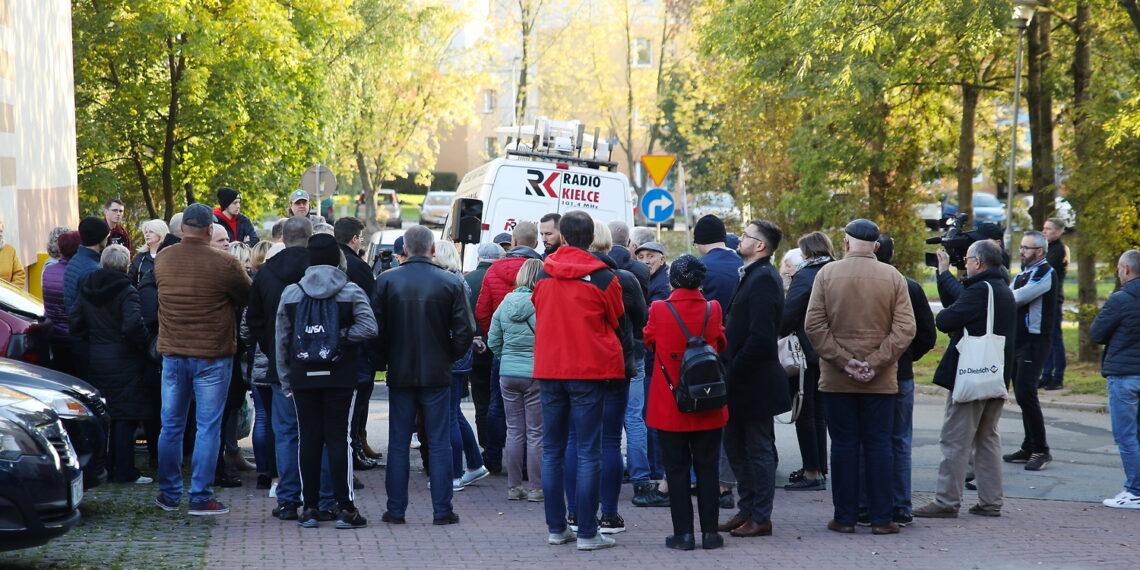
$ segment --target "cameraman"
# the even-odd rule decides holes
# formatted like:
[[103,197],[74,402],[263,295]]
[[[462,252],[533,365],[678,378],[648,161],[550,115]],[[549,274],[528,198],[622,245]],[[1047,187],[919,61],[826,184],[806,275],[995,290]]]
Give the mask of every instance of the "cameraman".
[[[957,518],[962,498],[962,482],[965,477],[972,449],[976,451],[974,463],[976,468],[979,503],[969,509],[969,513],[984,516],[999,516],[1003,504],[1001,455],[1001,442],[997,427],[1004,404],[1002,397],[956,404],[948,393],[945,416],[940,438],[943,457],[939,467],[939,476],[934,501],[913,510],[913,516],[924,518]],[[1000,248],[988,240],[979,240],[970,246],[965,258],[967,277],[963,285],[952,278],[949,273],[950,257],[942,249],[936,253],[939,264],[939,296],[945,307],[936,318],[937,328],[951,335],[948,347],[935,373],[934,383],[953,392],[958,359],[957,345],[965,333],[983,335],[986,325],[989,294],[986,284],[992,289],[994,302],[994,333],[1006,337],[1004,370],[1008,381],[1012,365],[1015,304],[1000,266]],[[956,292],[947,289],[943,284],[951,282],[958,286]]]

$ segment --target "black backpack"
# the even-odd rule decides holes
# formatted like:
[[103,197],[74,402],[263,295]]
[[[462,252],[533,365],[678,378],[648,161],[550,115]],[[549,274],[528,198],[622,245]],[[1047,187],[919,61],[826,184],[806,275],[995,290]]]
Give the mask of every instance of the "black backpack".
[[339,308],[335,298],[319,299],[311,297],[301,288],[303,295],[296,307],[292,337],[291,354],[294,361],[309,364],[331,364],[339,361],[343,355],[340,346],[339,321]]
[[718,353],[705,341],[704,334],[711,312],[711,303],[706,302],[706,314],[699,335],[691,335],[672,303],[665,301],[687,339],[687,347],[682,358],[679,377],[675,385],[662,362],[660,366],[668,384],[674,395],[679,412],[690,413],[711,410],[725,406],[727,402],[726,373]]

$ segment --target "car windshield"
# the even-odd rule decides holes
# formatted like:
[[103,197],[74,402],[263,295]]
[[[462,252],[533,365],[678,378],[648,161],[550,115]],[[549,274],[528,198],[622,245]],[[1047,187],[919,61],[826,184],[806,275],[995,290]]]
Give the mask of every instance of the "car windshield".
[[999,207],[1001,204],[994,195],[990,194],[978,193],[973,196],[973,206],[992,207]]
[[450,204],[453,198],[449,195],[428,195],[425,201],[426,204],[432,206],[445,206]]
[[44,308],[43,304],[40,300],[5,281],[0,280],[0,309],[7,310],[36,318],[44,318]]
[[397,200],[395,192],[387,191],[389,192],[379,191],[377,198],[377,203],[380,204],[393,205],[397,205]]

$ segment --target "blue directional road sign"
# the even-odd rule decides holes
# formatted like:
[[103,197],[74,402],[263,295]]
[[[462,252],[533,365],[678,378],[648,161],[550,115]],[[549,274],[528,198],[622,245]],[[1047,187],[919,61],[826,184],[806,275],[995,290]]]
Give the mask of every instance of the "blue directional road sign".
[[674,200],[669,192],[663,189],[656,188],[648,191],[643,195],[640,205],[640,209],[648,221],[654,223],[661,223],[666,221],[674,215],[675,205]]

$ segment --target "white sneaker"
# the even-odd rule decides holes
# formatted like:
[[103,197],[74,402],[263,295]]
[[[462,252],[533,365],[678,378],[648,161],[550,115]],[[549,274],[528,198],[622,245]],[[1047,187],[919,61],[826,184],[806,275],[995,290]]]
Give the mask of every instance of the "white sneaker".
[[143,476],[139,476],[134,482],[136,484],[149,484],[153,482],[153,478]]
[[577,550],[589,551],[602,549],[616,546],[616,541],[605,534],[598,532],[594,537],[588,538],[579,538],[577,542]]
[[415,449],[419,449],[421,446],[421,444],[418,437],[418,433],[413,433],[412,436],[410,448]]
[[548,535],[548,544],[553,545],[562,545],[576,540],[576,535],[570,528],[566,528],[560,533],[552,533]]
[[1102,500],[1102,505],[1113,508],[1136,509],[1140,509],[1140,496],[1134,495],[1128,491],[1123,491],[1114,498]]
[[271,498],[276,498],[276,496],[277,482],[273,482],[268,492],[268,497]]
[[[464,490],[465,486],[462,482],[462,478],[453,479],[453,492],[459,492]],[[429,490],[430,488],[430,481],[429,483]]]
[[466,470],[459,480],[458,480],[462,486],[467,486],[486,477],[490,474],[489,470],[484,466],[481,467],[474,470]]

